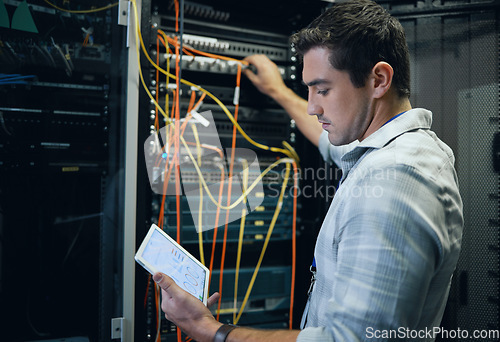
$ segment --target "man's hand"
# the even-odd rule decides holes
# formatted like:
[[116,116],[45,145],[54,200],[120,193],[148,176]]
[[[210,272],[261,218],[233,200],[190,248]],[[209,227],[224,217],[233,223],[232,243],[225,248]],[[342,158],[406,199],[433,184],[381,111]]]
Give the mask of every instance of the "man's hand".
[[273,98],[282,91],[286,91],[287,88],[283,81],[282,77],[276,64],[270,60],[266,55],[252,55],[245,58],[244,60],[248,62],[257,69],[257,74],[253,72],[248,68],[244,69],[243,72],[255,86],[259,91]]
[[[153,277],[154,281],[162,288],[162,302],[161,307],[164,312],[167,319],[172,322],[184,332],[198,342],[213,341],[215,334],[222,324],[216,321],[207,307],[204,306],[202,302],[176,285],[172,279],[162,273],[156,273]],[[296,330],[268,330],[264,331],[239,327],[231,332],[230,341],[261,342],[266,342],[277,341],[290,342],[295,341],[300,331]],[[217,292],[208,299],[209,306],[217,302],[219,297]]]
[[318,146],[320,136],[323,131],[322,127],[318,122],[316,116],[307,114],[307,101],[300,97],[287,87],[282,78],[277,65],[264,55],[252,55],[245,58],[246,62],[247,61],[257,69],[257,75],[248,68],[243,70],[245,74],[258,90],[274,99],[288,114],[295,122],[300,131],[315,145]]
[[[221,324],[215,320],[208,308],[199,300],[179,287],[170,277],[162,273],[156,273],[153,277],[154,281],[162,288],[162,297],[161,308],[165,314],[166,318],[195,340],[200,341],[211,341]],[[208,307],[217,302],[220,294],[216,293],[207,300]]]

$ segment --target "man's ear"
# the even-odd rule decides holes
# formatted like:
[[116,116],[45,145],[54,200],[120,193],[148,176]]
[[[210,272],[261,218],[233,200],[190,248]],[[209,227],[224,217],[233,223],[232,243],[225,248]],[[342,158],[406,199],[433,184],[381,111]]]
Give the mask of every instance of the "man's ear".
[[392,80],[394,73],[393,69],[391,65],[385,62],[379,62],[372,68],[372,76],[374,81],[373,85],[374,94],[373,92],[375,98],[380,98],[384,96],[388,91],[392,83]]

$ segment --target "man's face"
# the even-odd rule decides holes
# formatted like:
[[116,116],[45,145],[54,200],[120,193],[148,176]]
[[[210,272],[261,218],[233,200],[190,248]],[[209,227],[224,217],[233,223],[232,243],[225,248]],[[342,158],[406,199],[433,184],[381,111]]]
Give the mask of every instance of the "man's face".
[[332,67],[329,61],[330,49],[318,47],[310,50],[304,54],[303,81],[309,88],[308,103],[308,114],[317,116],[324,130],[328,132],[329,141],[334,145],[343,145],[358,139],[362,140],[371,122],[373,115],[371,94],[367,82],[364,87],[358,88],[354,87],[347,72],[338,70]]

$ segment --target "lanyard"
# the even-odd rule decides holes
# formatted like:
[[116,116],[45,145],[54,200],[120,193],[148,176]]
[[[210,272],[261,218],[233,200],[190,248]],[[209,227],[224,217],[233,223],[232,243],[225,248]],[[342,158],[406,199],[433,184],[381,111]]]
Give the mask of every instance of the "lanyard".
[[311,267],[310,265],[310,270],[312,274],[310,286],[308,292],[308,296],[310,296],[312,292],[314,285],[314,284],[316,280],[316,265],[315,258],[313,258],[313,261]]
[[306,325],[309,309],[311,297],[311,295],[316,279],[316,265],[315,258],[313,258],[313,262],[311,266],[310,265],[310,270],[312,274],[310,286],[308,292],[308,297],[304,311],[301,322],[300,327],[302,329],[304,329]]
[[381,126],[384,126],[398,117],[407,112],[405,111],[404,111],[400,113],[391,118],[383,125]]

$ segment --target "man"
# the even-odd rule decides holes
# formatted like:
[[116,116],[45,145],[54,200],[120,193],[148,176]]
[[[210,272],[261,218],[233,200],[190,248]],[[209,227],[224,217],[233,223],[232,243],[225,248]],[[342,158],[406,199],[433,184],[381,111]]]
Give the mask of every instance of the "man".
[[[439,326],[447,299],[451,278],[459,255],[463,222],[461,199],[458,190],[453,153],[430,129],[433,114],[423,109],[412,109],[409,100],[409,54],[401,24],[373,1],[356,0],[336,4],[291,38],[298,55],[303,56],[303,81],[309,89],[308,101],[302,100],[285,86],[274,64],[263,56],[251,56],[246,59],[257,68],[257,75],[247,69],[246,74],[259,90],[269,95],[284,107],[306,137],[318,146],[325,160],[334,162],[342,168],[343,178],[319,233],[315,249],[316,279],[304,313],[302,330],[280,330],[268,331],[238,327],[234,329],[217,322],[201,303],[178,287],[166,276],[157,273],[154,278],[162,288],[162,307],[167,318],[198,341],[349,341],[411,339],[434,341],[433,328]],[[208,303],[218,300],[215,294]]]

